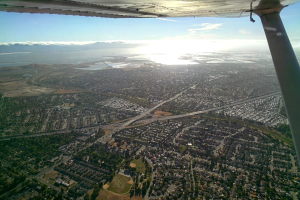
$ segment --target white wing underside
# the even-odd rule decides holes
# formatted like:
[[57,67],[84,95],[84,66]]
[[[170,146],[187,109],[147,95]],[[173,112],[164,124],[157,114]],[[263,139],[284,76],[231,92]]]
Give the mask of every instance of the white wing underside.
[[253,8],[265,9],[266,8],[271,8],[280,4],[284,6],[297,2],[298,0],[0,0],[0,10],[4,11],[17,12],[42,13],[59,14],[103,17],[120,18],[128,18],[133,17],[133,18],[156,17],[178,17],[193,16],[198,17],[211,16],[234,17],[244,16],[249,14],[250,6],[251,2],[253,1]]

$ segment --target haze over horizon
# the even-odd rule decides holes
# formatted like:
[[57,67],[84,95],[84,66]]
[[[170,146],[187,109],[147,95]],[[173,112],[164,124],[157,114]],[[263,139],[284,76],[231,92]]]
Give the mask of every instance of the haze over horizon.
[[[152,61],[159,63],[168,65],[175,64],[196,64],[195,61],[190,59],[186,60],[181,58],[185,56],[215,52],[228,52],[267,51],[268,47],[260,20],[257,16],[254,16],[256,22],[251,24],[249,17],[237,18],[193,18],[189,17],[181,18],[162,18],[118,19],[42,14],[12,13],[0,12],[0,36],[0,50],[1,66],[22,64],[39,63],[47,63],[51,57],[61,63],[60,55],[55,52],[60,51],[65,56],[64,63],[76,63],[91,59],[96,60],[103,56],[112,55],[139,55]],[[296,51],[297,55],[300,48],[300,27],[296,19],[300,18],[300,3],[289,6],[282,11],[282,18],[284,22],[292,44]],[[47,49],[47,54],[52,56],[44,55],[30,47],[23,46],[31,46],[54,46]],[[120,51],[114,50],[120,47]]]

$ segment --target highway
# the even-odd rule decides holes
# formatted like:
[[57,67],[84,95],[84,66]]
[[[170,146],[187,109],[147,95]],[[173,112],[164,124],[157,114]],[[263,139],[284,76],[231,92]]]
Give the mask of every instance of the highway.
[[139,123],[143,124],[144,122],[145,124],[150,123],[156,121],[160,121],[174,119],[182,118],[196,115],[206,113],[213,111],[221,110],[226,108],[243,104],[248,103],[255,100],[262,99],[276,95],[280,95],[280,92],[275,92],[273,93],[272,93],[264,95],[257,97],[250,98],[244,99],[229,103],[223,106],[215,107],[199,111],[192,112],[183,114],[169,116],[156,118],[152,118],[139,121]]
[[190,87],[185,89],[182,91],[178,93],[172,97],[166,100],[162,101],[153,107],[142,113],[134,117],[122,124],[118,127],[114,128],[112,132],[109,134],[104,135],[102,138],[99,138],[99,142],[104,143],[105,143],[110,140],[112,135],[117,132],[125,128],[136,121],[137,121],[150,114],[154,111],[161,106],[166,103],[174,100],[181,96],[182,94],[188,90],[193,88],[197,86],[199,84],[194,84],[194,85]]
[[[195,84],[172,97],[157,104],[146,111],[128,120],[123,123],[118,122],[118,123],[106,125],[94,125],[87,127],[80,128],[82,129],[94,127],[98,127],[102,128],[109,127],[114,127],[113,130],[110,134],[107,134],[102,137],[98,139],[98,142],[105,143],[110,140],[112,135],[117,132],[127,127],[133,123],[137,121],[141,124],[147,124],[151,123],[155,121],[161,121],[181,118],[207,113],[212,111],[216,111],[243,104],[248,103],[255,100],[262,99],[276,95],[280,95],[280,92],[275,92],[268,94],[256,97],[248,98],[229,103],[223,106],[215,107],[193,112],[183,114],[161,117],[156,117],[148,119],[140,120],[150,114],[158,108],[164,104],[173,100],[179,97],[186,91],[195,86]],[[0,141],[11,140],[9,139],[25,138],[45,136],[61,134],[67,133],[71,133],[71,130],[61,130],[57,131],[28,135],[0,136]],[[79,128],[75,130],[80,130]]]

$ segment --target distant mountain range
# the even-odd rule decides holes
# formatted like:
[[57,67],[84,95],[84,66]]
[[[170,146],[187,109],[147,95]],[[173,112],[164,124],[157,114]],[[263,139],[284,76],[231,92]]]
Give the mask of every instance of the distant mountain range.
[[66,43],[60,42],[22,42],[18,43],[6,43],[0,44],[0,53],[17,52],[22,52],[22,51],[26,52],[47,51],[53,51],[51,50],[59,51],[78,50],[83,51],[81,50],[101,49],[122,48],[132,48],[138,46],[138,44],[137,43],[115,42],[82,42],[83,43],[77,42],[64,42]]
[[132,49],[140,45],[136,43],[116,42],[98,42],[82,44],[80,43],[63,43],[47,42],[35,43],[29,42],[27,43],[12,43],[4,44],[0,45],[0,67],[13,66],[18,66],[32,64],[76,64],[80,63],[97,61],[103,59],[103,57],[112,56],[129,56],[134,54]]

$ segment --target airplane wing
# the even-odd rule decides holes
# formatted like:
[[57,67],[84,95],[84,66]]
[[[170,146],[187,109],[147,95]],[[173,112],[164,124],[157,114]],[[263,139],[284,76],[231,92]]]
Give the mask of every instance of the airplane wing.
[[209,16],[236,17],[248,15],[252,3],[253,8],[262,9],[267,9],[279,4],[284,5],[288,5],[296,2],[300,0],[262,0],[264,1],[256,0],[0,0],[0,11],[22,12],[37,13],[62,14],[69,15],[92,16],[118,18],[132,18],[165,17],[180,17],[191,16],[200,17]]

